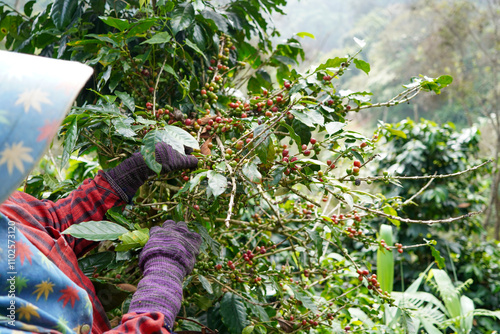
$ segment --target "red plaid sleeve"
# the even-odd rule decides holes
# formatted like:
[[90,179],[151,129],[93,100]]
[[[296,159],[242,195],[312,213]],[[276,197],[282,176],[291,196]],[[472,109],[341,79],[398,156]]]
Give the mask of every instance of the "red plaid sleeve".
[[[39,229],[45,229],[51,237],[58,238],[60,233],[72,225],[87,221],[96,221],[103,220],[107,211],[113,207],[123,205],[125,203],[104,178],[101,171],[94,179],[87,179],[79,188],[72,192],[65,198],[54,202],[46,200],[39,200],[25,193],[17,191],[10,196],[0,207],[0,211],[10,218],[24,225],[30,226]],[[78,257],[82,256],[97,245],[98,243],[82,239],[76,239],[68,235],[63,235]]]
[[143,314],[131,313],[127,314],[122,317],[121,324],[115,328],[104,333],[108,334],[127,334],[131,333],[138,334],[171,334],[166,328],[164,322],[164,314],[157,312],[152,312]]

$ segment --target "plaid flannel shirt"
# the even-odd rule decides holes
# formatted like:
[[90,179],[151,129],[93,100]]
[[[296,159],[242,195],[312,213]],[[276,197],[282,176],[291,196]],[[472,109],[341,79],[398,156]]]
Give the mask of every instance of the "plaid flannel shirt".
[[[95,247],[99,243],[65,235],[60,233],[72,225],[87,221],[97,221],[105,219],[105,213],[112,207],[126,204],[104,178],[101,171],[95,178],[87,180],[67,197],[54,202],[46,200],[39,200],[25,193],[17,191],[10,196],[5,202],[0,205],[0,212],[13,221],[24,236],[37,250],[56,265],[62,275],[66,275],[69,279],[86,292],[92,304],[92,323],[91,330],[92,334],[108,333],[112,334],[123,333],[140,333],[144,334],[155,333],[168,334],[163,314],[156,312],[139,314],[131,313],[124,315],[120,325],[114,329],[110,329],[110,325],[103,308],[97,296],[94,288],[89,278],[85,276],[78,266],[77,259]],[[87,334],[80,328],[76,328],[74,332]],[[77,310],[68,308],[67,312],[77,312]]]

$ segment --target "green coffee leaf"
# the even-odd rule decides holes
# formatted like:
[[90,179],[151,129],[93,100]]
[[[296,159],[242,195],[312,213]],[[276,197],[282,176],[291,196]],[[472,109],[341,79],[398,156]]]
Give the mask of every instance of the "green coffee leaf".
[[175,35],[179,32],[189,27],[194,20],[194,9],[191,3],[186,4],[177,6],[172,13],[172,19],[171,21],[172,29]]
[[162,168],[161,164],[156,161],[155,152],[156,144],[163,141],[163,136],[160,130],[154,130],[146,134],[143,139],[143,144],[141,147],[140,151],[144,158],[146,163],[151,170],[158,174],[160,173]]
[[129,119],[117,118],[113,120],[113,125],[115,126],[116,132],[123,136],[127,138],[131,138],[135,136],[136,136],[136,134],[131,127],[132,121],[131,119]]
[[85,256],[85,257],[78,260],[78,264],[85,276],[91,277],[94,272],[99,271],[108,267],[115,259],[115,252],[110,251],[102,252]]
[[246,308],[243,302],[242,298],[228,291],[224,296],[220,302],[220,313],[222,317],[222,321],[229,329],[230,333],[234,334],[238,334],[242,333],[244,329],[250,323],[247,319],[247,315]]
[[62,31],[69,25],[78,7],[78,1],[74,0],[55,0],[52,5],[50,16],[56,27],[58,29]]
[[254,329],[255,326],[251,325],[252,326],[248,326],[243,329],[242,334],[249,334],[253,333]]
[[303,306],[308,309],[314,313],[318,312],[317,307],[312,298],[304,292],[302,292],[298,290],[293,290],[295,298],[300,301],[301,301]]
[[208,279],[201,275],[198,275],[198,278],[203,287],[209,294],[213,294],[213,291],[211,283],[208,280]]
[[215,198],[216,198],[224,192],[227,186],[227,181],[226,177],[220,174],[219,174],[212,170],[211,170],[207,172],[208,182],[208,189],[210,193],[208,195],[212,194]]
[[354,59],[353,62],[356,66],[357,68],[361,70],[367,74],[369,74],[370,70],[370,64],[366,62],[363,60],[358,59]]
[[[389,215],[391,215],[397,217],[398,217],[397,211],[393,208],[392,207],[387,205],[383,208],[383,212]],[[387,219],[396,226],[399,226],[400,224],[399,220],[388,218]]]
[[332,135],[338,132],[343,129],[346,125],[346,123],[336,122],[325,123],[325,128],[328,133],[328,134]]
[[431,252],[439,269],[442,269],[446,267],[445,262],[445,258],[441,256],[440,252],[433,246],[430,243],[429,246],[431,248]]
[[123,19],[114,18],[110,16],[100,16],[99,18],[106,24],[112,27],[116,28],[121,31],[123,31],[129,28],[130,28],[131,24],[127,21]]
[[337,57],[329,59],[325,62],[326,63],[320,65],[316,70],[316,71],[323,70],[329,68],[336,68],[340,67],[342,63],[347,61],[347,58],[344,58]]
[[[195,138],[190,134],[186,131],[176,126],[166,125],[164,131],[168,135],[168,139],[166,142],[174,147],[173,142],[177,142],[181,145],[187,146],[199,150],[200,148],[199,144]],[[185,154],[183,147],[180,153]]]
[[62,152],[61,167],[62,169],[67,163],[71,154],[73,151],[78,138],[78,124],[77,126],[78,117],[75,117],[69,126],[66,132],[65,136],[63,154]]
[[242,169],[242,173],[252,182],[258,184],[262,182],[262,176],[258,169],[257,165],[254,163],[249,163],[244,165]]
[[170,41],[172,37],[168,32],[160,32],[158,33],[157,33],[151,38],[141,43],[142,44],[146,44],[144,43],[151,44],[161,44],[166,43]]
[[194,43],[192,42],[188,39],[186,39],[185,42],[187,46],[188,46],[203,57],[206,61],[207,59],[204,52]]
[[125,92],[115,91],[114,93],[120,98],[123,104],[124,105],[132,112],[136,111],[135,110],[135,102],[134,98],[127,93]]
[[115,223],[106,221],[90,221],[72,225],[61,233],[64,234],[68,234],[76,238],[82,238],[88,240],[94,241],[115,240],[128,231],[127,229]]
[[114,251],[126,251],[132,249],[138,248],[142,248],[146,244],[149,239],[149,228],[144,228],[142,229],[136,230],[128,232],[120,236],[119,238],[122,242],[122,244],[116,246]]

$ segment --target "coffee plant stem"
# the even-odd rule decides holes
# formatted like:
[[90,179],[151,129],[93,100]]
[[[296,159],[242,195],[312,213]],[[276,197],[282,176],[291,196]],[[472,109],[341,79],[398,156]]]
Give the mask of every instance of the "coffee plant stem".
[[[397,105],[401,103],[403,103],[408,102],[414,98],[419,94],[422,89],[419,87],[413,94],[413,95],[406,97],[398,101],[392,102],[379,103],[368,105],[361,106],[357,108],[353,109],[354,111],[372,108],[385,107],[389,107]],[[408,92],[410,91],[409,89]]]
[[[431,178],[420,190],[400,205],[405,206],[412,202],[414,199],[424,192],[435,179],[436,178]],[[436,175],[436,174],[437,173],[433,174]]]
[[233,289],[229,286],[223,283],[218,280],[213,276],[209,276],[211,279],[224,288],[225,288],[238,296],[243,299],[247,302],[254,305],[263,306],[270,306],[281,302],[282,301],[277,301],[269,303],[260,303],[249,300],[249,299],[242,295],[237,291]]
[[[480,168],[489,163],[493,162],[495,160],[491,159],[477,165],[469,168],[459,172],[448,174],[429,175],[415,176],[391,176],[390,179],[405,180],[410,180],[433,179],[441,179],[458,176]],[[372,181],[381,180],[385,180],[389,177],[383,176],[375,176],[377,177],[372,177],[360,178],[360,180],[365,181],[369,180]]]
[[[466,214],[456,217],[451,217],[446,219],[436,220],[418,220],[407,218],[403,218],[388,214],[378,210],[370,209],[353,203],[353,207],[384,217],[407,223],[412,223],[426,225],[432,225],[436,223],[449,223],[471,217],[477,215],[481,214],[483,211],[470,212]],[[346,201],[337,194],[333,194],[340,201],[348,205]]]

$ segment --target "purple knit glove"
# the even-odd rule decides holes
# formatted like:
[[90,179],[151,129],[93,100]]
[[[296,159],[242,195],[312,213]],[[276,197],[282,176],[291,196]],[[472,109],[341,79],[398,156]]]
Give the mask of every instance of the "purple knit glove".
[[167,325],[172,326],[181,306],[182,298],[182,285],[184,277],[192,271],[201,243],[201,238],[197,233],[189,231],[185,222],[176,222],[169,220],[164,222],[163,227],[153,227],[150,231],[150,237],[139,257],[139,264],[144,274],[143,279],[139,282],[137,291],[133,295],[128,312],[144,313],[149,312],[160,312],[164,314]]
[[[137,191],[149,177],[156,174],[148,167],[141,153],[136,152],[117,166],[104,173],[105,178],[110,184],[120,195],[125,202],[129,203]],[[189,148],[185,148],[185,156],[175,150],[168,144],[161,142],[155,145],[156,161],[162,165],[162,174],[181,169],[190,168],[196,168],[198,161],[196,157],[189,155],[193,150]]]

